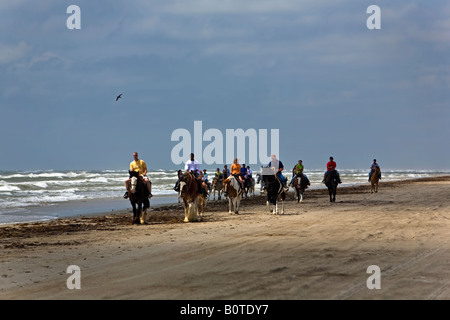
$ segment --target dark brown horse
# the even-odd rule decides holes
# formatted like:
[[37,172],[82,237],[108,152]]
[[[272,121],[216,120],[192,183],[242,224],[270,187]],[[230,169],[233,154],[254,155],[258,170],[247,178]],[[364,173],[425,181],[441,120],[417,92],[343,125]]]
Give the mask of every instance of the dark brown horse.
[[147,210],[150,206],[149,195],[149,191],[146,184],[142,179],[137,172],[133,171],[129,171],[130,181],[129,199],[132,206],[133,212],[133,217],[132,224],[143,224],[147,223]]
[[303,198],[304,192],[308,187],[309,184],[307,179],[306,178],[303,174],[304,173],[300,173],[295,176],[293,184],[294,184],[294,188],[295,188],[298,201],[298,203],[303,203]]
[[243,178],[243,185],[244,187],[242,195],[246,197],[244,198],[248,198],[250,194],[254,196],[254,180],[252,177],[248,176],[249,177]]
[[336,171],[337,170],[333,170],[329,172],[328,173],[326,177],[325,182],[329,192],[330,202],[335,202],[336,198],[337,187],[339,183],[339,177]]

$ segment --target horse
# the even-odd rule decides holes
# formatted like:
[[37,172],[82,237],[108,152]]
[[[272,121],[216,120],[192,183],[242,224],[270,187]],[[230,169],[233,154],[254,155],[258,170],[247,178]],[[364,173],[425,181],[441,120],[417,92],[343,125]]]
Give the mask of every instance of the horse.
[[245,198],[248,198],[248,194],[252,186],[252,182],[251,178],[247,177],[249,178],[243,178],[243,184],[244,188],[243,191],[242,196],[245,196]]
[[380,168],[378,167],[376,167],[375,171],[372,173],[370,181],[371,183],[371,193],[377,193],[378,191],[378,183],[380,178],[381,172]]
[[147,210],[150,206],[149,195],[149,191],[145,182],[139,177],[139,173],[134,171],[129,170],[130,182],[130,186],[129,199],[133,209],[133,217],[132,224],[146,224],[148,219],[147,214]]
[[[264,182],[266,187],[267,199],[267,206],[270,212],[274,214],[279,214],[279,207],[278,202],[281,201],[281,213],[284,214],[284,203],[286,195],[283,185],[279,177],[275,174],[270,174],[268,175],[263,175],[262,182]],[[275,205],[275,210],[272,209],[271,205]]]
[[330,200],[330,202],[335,202],[336,196],[337,188],[339,181],[339,179],[336,170],[331,170],[327,175],[325,181],[325,185],[327,186],[329,194]]
[[241,183],[233,176],[229,177],[223,181],[223,184],[222,191],[227,193],[228,198],[229,202],[229,213],[232,214],[233,212],[233,208],[235,214],[239,214],[240,197],[242,193]]
[[304,192],[308,187],[309,184],[303,173],[299,173],[301,174],[296,175],[293,182],[294,188],[296,190],[297,200],[298,198],[298,203],[303,203],[303,196]]
[[218,177],[215,177],[212,179],[211,190],[210,194],[213,193],[213,200],[215,200],[215,195],[217,190],[218,196],[218,200],[221,200],[221,196],[223,183],[223,179],[219,179]]
[[250,177],[249,180],[250,181],[250,185],[248,191],[249,195],[254,197],[255,195],[255,181],[253,177]]
[[265,182],[262,181],[262,175],[258,173],[257,175],[257,179],[256,183],[260,183],[260,194],[263,195],[266,193]]
[[[185,172],[180,178],[180,196],[184,203],[184,209],[185,217],[184,222],[200,221],[203,214],[204,208],[206,204],[206,200],[202,194],[198,192],[199,188],[199,183],[197,179],[189,172]],[[198,213],[200,212],[200,218]]]

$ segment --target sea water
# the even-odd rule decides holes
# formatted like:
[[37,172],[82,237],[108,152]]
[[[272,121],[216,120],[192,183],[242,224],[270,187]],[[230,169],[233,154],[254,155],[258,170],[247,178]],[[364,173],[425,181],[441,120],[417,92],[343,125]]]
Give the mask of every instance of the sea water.
[[[78,171],[59,171],[47,170],[45,171],[0,171],[0,224],[37,221],[53,219],[63,217],[101,213],[131,208],[129,201],[122,198],[125,191],[125,181],[128,177],[128,170]],[[152,191],[151,206],[175,203],[177,202],[177,193],[173,190],[177,177],[177,170],[154,170],[148,174],[152,183]],[[450,174],[450,171],[422,170],[383,170],[382,181],[392,181],[444,175]],[[368,183],[368,170],[356,169],[340,169],[340,173],[343,186]],[[322,180],[324,171],[320,170],[304,171],[311,182],[311,188],[323,188]],[[214,176],[214,171],[207,171],[210,179]],[[254,170],[253,175],[257,180],[258,170]],[[292,175],[286,172],[286,177],[290,180]],[[254,189],[259,190],[259,185]]]

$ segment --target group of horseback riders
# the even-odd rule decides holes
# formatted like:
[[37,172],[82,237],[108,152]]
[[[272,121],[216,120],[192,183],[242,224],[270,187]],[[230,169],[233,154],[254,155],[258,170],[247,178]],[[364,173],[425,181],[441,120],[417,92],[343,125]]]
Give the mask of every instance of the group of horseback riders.
[[[253,182],[252,171],[250,166],[240,165],[237,158],[235,158],[230,171],[226,164],[221,172],[218,167],[215,173],[216,178],[222,181],[233,175],[241,185],[241,188],[244,189],[244,182],[249,181]],[[284,166],[282,162],[273,154],[269,163],[268,167],[274,170],[282,185],[287,193],[289,186],[293,186],[294,179],[302,175],[306,180],[308,185],[310,185],[310,181],[304,173],[304,166],[301,159],[294,167],[292,179],[288,187],[286,179],[282,173]],[[210,187],[210,184],[206,170],[200,170],[199,162],[195,160],[194,153],[190,153],[190,159],[185,164],[185,171],[194,175],[198,183],[198,192],[206,196]],[[152,198],[151,187],[151,182],[147,176],[147,167],[145,162],[138,158],[138,153],[134,151],[133,156],[134,160],[130,164],[130,171],[135,171],[139,173],[140,178],[146,185],[149,191],[149,198]],[[336,169],[337,165],[333,158],[334,157],[330,157],[322,183],[324,183],[328,174],[333,173],[337,175],[338,183],[342,183],[339,173]],[[375,158],[370,166],[369,181],[372,175],[379,166]],[[182,174],[182,170],[178,170],[178,179],[173,190],[179,192],[179,181]],[[123,197],[128,198],[130,179],[126,179],[125,184],[127,191]],[[381,172],[377,174],[381,180]]]
[[[236,158],[231,166],[231,172],[226,164],[221,172],[219,168],[217,168],[214,177],[221,181],[226,179],[231,176],[234,176],[240,183],[243,189],[245,181],[252,181],[252,169],[244,164],[242,166],[238,163],[238,159]],[[209,189],[210,189],[211,183],[208,178],[208,175],[205,168],[202,172],[199,167],[199,163],[195,160],[195,156],[192,152],[190,155],[190,160],[187,161],[185,165],[185,171],[189,172],[195,176],[199,184],[198,192],[206,196]],[[179,192],[179,178],[175,185],[174,190]],[[178,179],[182,173],[182,170],[178,170]]]

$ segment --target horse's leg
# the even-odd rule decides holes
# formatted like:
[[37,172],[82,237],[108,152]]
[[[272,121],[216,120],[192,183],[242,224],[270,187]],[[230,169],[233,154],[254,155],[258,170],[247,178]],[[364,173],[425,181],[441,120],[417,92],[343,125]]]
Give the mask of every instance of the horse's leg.
[[232,210],[232,200],[229,196],[228,198],[229,202],[229,213],[232,214],[233,213]]
[[270,200],[271,200],[268,191],[267,194],[267,200],[266,204],[269,211],[271,213],[273,212],[271,207],[271,203]]
[[199,209],[200,221],[204,220],[203,219],[203,215],[206,205],[206,199],[202,198],[200,200],[200,205],[198,211]]
[[147,208],[144,207],[143,212],[143,224],[148,224],[148,215],[149,215],[147,211]]
[[150,210],[150,201],[149,199],[145,199],[145,203],[146,203],[144,210],[144,219],[145,223],[148,223],[150,213],[146,211],[149,210]]
[[189,202],[188,207],[188,222],[190,222],[194,221],[194,213],[196,212],[194,212],[196,205],[197,204],[193,202]]
[[142,202],[139,202],[138,204],[139,220],[140,224],[144,224],[143,213],[143,209]]
[[203,220],[203,215],[206,205],[206,201],[205,199],[201,199],[201,206],[199,207],[200,213],[200,220]]
[[136,203],[133,209],[133,224],[139,224],[139,209],[137,204]]
[[235,214],[239,214],[239,211],[240,199],[238,196],[236,199],[235,212]]
[[133,214],[132,224],[135,224],[136,222],[136,211],[135,204],[132,204],[132,208]]
[[199,221],[198,212],[198,200],[199,202],[198,196],[197,198],[192,204],[192,217],[191,221]]
[[200,221],[199,212],[199,204],[201,200],[198,196],[193,203],[193,216],[191,221]]
[[191,220],[192,216],[192,202],[189,202],[188,205],[187,220],[189,222],[193,220]]
[[184,209],[185,217],[184,222],[189,222],[188,215],[189,217],[189,204],[185,202],[184,205]]

